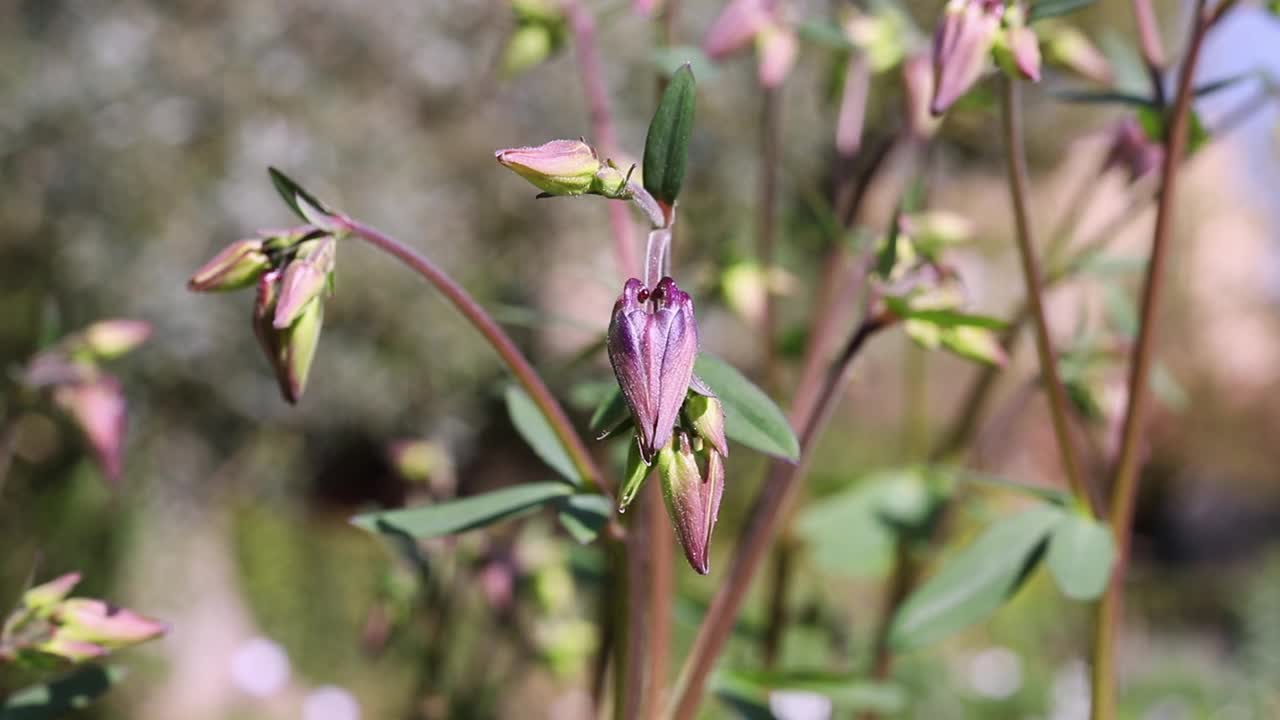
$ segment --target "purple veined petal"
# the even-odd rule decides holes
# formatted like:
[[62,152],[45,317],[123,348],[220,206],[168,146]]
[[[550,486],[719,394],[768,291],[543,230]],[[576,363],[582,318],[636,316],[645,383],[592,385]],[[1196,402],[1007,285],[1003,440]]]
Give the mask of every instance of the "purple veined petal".
[[654,291],[654,301],[657,307],[653,322],[654,326],[665,326],[664,337],[657,378],[657,409],[651,447],[656,449],[665,445],[675,424],[691,383],[698,350],[697,329],[691,297],[679,288],[671,278],[665,276]]

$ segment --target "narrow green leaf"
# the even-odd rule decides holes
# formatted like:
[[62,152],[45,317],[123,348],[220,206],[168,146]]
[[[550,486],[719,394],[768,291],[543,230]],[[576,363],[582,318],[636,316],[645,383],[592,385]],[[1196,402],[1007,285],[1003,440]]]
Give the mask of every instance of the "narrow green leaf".
[[1104,288],[1103,298],[1105,314],[1110,325],[1116,332],[1127,338],[1133,338],[1137,336],[1140,322],[1136,305],[1124,288],[1114,284],[1107,284]]
[[852,43],[842,28],[830,20],[820,19],[813,19],[802,23],[798,29],[800,38],[808,43],[839,51],[850,52],[857,50],[857,46]]
[[1194,97],[1199,98],[1206,97],[1227,88],[1234,86],[1243,81],[1254,78],[1267,79],[1265,74],[1256,69],[1242,72],[1196,86],[1194,90]]
[[754,708],[746,713],[750,717],[775,717],[770,708],[771,697],[778,693],[812,693],[823,696],[831,701],[833,709],[842,713],[859,712],[874,712],[893,715],[902,711],[907,698],[901,688],[893,684],[874,682],[856,674],[813,671],[762,671],[720,670],[712,681],[713,690],[735,704],[740,711]]
[[687,155],[693,127],[695,107],[695,78],[687,63],[673,74],[661,99],[648,129],[643,158],[643,181],[645,189],[657,200],[668,205],[673,205],[682,187],[687,167]]
[[0,720],[53,720],[86,707],[123,679],[126,673],[122,668],[110,666],[84,665],[57,679],[21,690],[6,698],[0,705]]
[[1064,594],[1071,598],[1079,600],[1091,600],[1100,596],[1106,587],[1114,564],[1116,550],[1111,531],[1091,517],[1074,511],[1065,516],[1053,530],[1046,561],[1058,585]]
[[548,502],[571,495],[574,491],[572,487],[562,482],[544,482],[517,485],[478,495],[406,509],[365,513],[352,518],[351,523],[367,531],[400,536],[406,535],[419,539],[443,536],[479,528],[531,511]]
[[1028,15],[1028,22],[1034,22],[1049,18],[1061,16],[1075,12],[1092,4],[1097,0],[1038,0],[1031,5]]
[[937,641],[985,619],[1015,593],[1032,568],[1029,564],[1036,560],[1047,537],[1062,517],[1063,510],[1050,506],[1042,506],[1002,520],[991,526],[974,542],[951,558],[942,569],[911,595],[894,618],[891,630],[891,642],[899,649],[917,648]]
[[1051,93],[1053,97],[1064,102],[1088,104],[1111,104],[1126,105],[1139,108],[1157,108],[1155,101],[1146,96],[1117,91],[1059,91]]
[[596,494],[576,494],[565,497],[559,502],[560,510],[558,516],[560,522],[575,540],[582,544],[587,544],[595,540],[610,518],[612,513],[611,503],[604,496]]
[[335,213],[291,178],[275,167],[268,168],[274,186],[285,202],[303,220],[323,230],[334,232],[337,228],[332,219]]
[[1038,500],[1045,501],[1064,507],[1070,504],[1072,497],[1068,492],[1055,488],[1029,485],[993,475],[967,469],[956,469],[953,476],[958,480],[988,487],[994,489],[1016,493]]
[[713,389],[724,406],[726,429],[728,437],[761,452],[792,461],[798,460],[800,452],[799,442],[785,415],[767,395],[728,363],[702,352],[695,363],[695,373]]
[[505,399],[508,413],[516,430],[542,460],[549,466],[575,485],[582,485],[582,480],[567,452],[552,428],[538,407],[522,388],[515,385],[511,385],[506,388]]
[[589,428],[592,432],[597,434],[597,439],[602,439],[618,431],[632,419],[620,389],[614,382],[612,389],[598,404],[589,422]]
[[629,440],[626,464],[623,480],[619,494],[619,512],[624,512],[634,500],[651,471],[651,467],[643,462],[640,454],[638,442],[634,440]]
[[949,309],[913,309],[910,305],[909,299],[901,297],[885,297],[886,303],[894,313],[905,319],[916,319],[932,323],[941,327],[975,327],[996,330],[1001,330],[1006,328],[1008,324],[1005,320],[989,316],[966,313],[961,311]]

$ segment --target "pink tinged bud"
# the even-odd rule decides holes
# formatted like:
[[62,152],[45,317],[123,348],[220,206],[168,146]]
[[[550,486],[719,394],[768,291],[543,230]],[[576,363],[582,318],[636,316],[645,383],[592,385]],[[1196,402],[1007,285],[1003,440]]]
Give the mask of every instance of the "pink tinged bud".
[[127,424],[127,404],[120,382],[112,377],[103,375],[91,381],[59,386],[54,393],[54,401],[69,414],[88,441],[103,472],[112,483],[119,481],[123,473],[123,447]]
[[931,113],[940,115],[974,86],[982,74],[995,41],[1004,7],[998,0],[950,0],[945,8],[943,20],[935,33],[934,48],[935,91],[931,104]]
[[923,52],[911,57],[904,62],[902,68],[904,91],[905,116],[912,134],[916,139],[924,139],[930,137],[937,131],[940,121],[931,111],[935,80],[932,56],[931,52]]
[[81,574],[77,572],[71,572],[38,586],[29,589],[23,595],[23,605],[32,610],[41,611],[50,609],[65,598],[70,592],[81,580]]
[[35,646],[36,650],[61,657],[73,663],[78,663],[100,658],[107,654],[107,649],[97,644],[68,636],[60,632],[56,632],[52,638]]
[[1025,25],[1010,23],[1004,30],[994,47],[995,57],[1007,74],[1034,82],[1039,82],[1041,70],[1041,56],[1038,37],[1034,31]]
[[62,603],[54,619],[61,624],[55,636],[62,636],[72,639],[97,644],[110,649],[132,646],[160,636],[167,630],[167,625],[126,609],[114,607],[100,600],[83,598],[73,598]]
[[83,331],[82,338],[87,348],[92,354],[101,359],[111,359],[127,353],[144,343],[152,333],[152,325],[144,321],[125,319],[113,319],[95,323]]
[[1109,60],[1078,29],[1067,26],[1056,26],[1047,33],[1045,45],[1045,55],[1048,62],[1062,66],[1088,79],[1103,85],[1111,85],[1114,81],[1114,72]]
[[719,59],[749,46],[756,38],[772,21],[772,14],[769,2],[765,0],[731,0],[713,22],[704,38],[703,45],[704,52],[712,59]]
[[253,315],[253,325],[256,336],[274,371],[283,397],[291,404],[296,404],[304,392],[323,323],[323,303],[320,297],[313,298],[301,309],[291,325],[283,329],[275,327],[274,320],[282,288],[282,270],[274,270],[260,277]]
[[[707,574],[710,568],[709,561],[710,540],[717,518],[725,482],[723,458],[714,450],[695,452],[687,435],[681,432],[675,442],[663,448],[657,458],[657,465],[662,484],[664,498],[671,521],[691,567],[700,574]],[[705,473],[700,469],[698,460],[700,455],[705,458]]]
[[709,444],[719,454],[726,457],[729,453],[727,439],[725,434],[723,406],[716,397],[694,393],[689,396],[684,405],[684,412],[697,436]]
[[594,149],[581,140],[554,140],[539,146],[506,149],[495,152],[495,157],[499,163],[515,172],[546,193],[555,196],[584,194],[590,190],[601,167],[601,163]]
[[645,463],[650,463],[658,450],[667,444],[690,385],[698,349],[697,329],[692,299],[670,277],[664,277],[651,292],[634,278],[627,281],[621,296],[615,305],[607,342],[608,354],[625,401],[636,425],[640,454]]
[[758,55],[758,76],[761,86],[768,89],[777,88],[782,84],[794,65],[799,46],[798,36],[791,28],[777,24],[769,24],[757,35]]
[[263,249],[263,242],[258,239],[246,239],[234,242],[227,246],[197,271],[188,282],[188,288],[193,291],[201,292],[234,290],[250,286],[264,272],[270,267],[270,261]]
[[868,93],[870,81],[870,69],[866,57],[861,53],[853,53],[848,62],[841,98],[841,103],[837,119],[835,144],[838,154],[844,157],[850,157],[856,154],[860,147],[864,126]]
[[288,328],[298,319],[304,307],[313,300],[319,298],[328,286],[330,274],[334,270],[336,254],[336,242],[331,236],[309,241],[299,244],[298,257],[287,265],[282,279],[280,293],[273,318],[273,326],[278,329]]

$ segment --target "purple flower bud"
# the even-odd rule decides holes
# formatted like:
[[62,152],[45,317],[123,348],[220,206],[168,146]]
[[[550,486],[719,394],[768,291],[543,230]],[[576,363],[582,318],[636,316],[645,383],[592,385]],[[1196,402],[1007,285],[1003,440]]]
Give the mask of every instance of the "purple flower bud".
[[496,151],[495,158],[499,163],[515,172],[549,195],[580,195],[588,192],[596,181],[596,174],[603,167],[594,149],[582,140],[553,140],[539,146],[513,148]]
[[167,630],[166,625],[126,609],[114,607],[101,600],[82,598],[75,598],[62,602],[54,618],[60,625],[55,636],[97,644],[110,649],[125,647],[141,643],[159,636]]
[[651,462],[658,450],[667,444],[690,385],[698,347],[697,329],[692,299],[669,277],[664,277],[651,292],[636,278],[628,279],[621,296],[615,305],[607,342],[609,357],[625,401],[635,422],[641,456],[646,464]]
[[712,59],[719,59],[749,46],[760,32],[771,23],[773,14],[770,0],[731,0],[713,22],[704,38],[703,45],[704,52]]
[[90,444],[100,468],[112,483],[119,481],[123,472],[123,447],[127,424],[127,406],[121,383],[111,376],[101,375],[91,381],[60,385],[55,389],[54,401],[69,414]]
[[111,359],[130,352],[148,339],[152,331],[152,325],[145,321],[126,319],[112,319],[95,323],[84,330],[81,335],[85,347],[95,356],[100,359]]
[[297,258],[287,265],[282,279],[280,293],[273,318],[273,326],[278,329],[287,328],[295,322],[307,304],[321,295],[326,288],[335,265],[336,253],[336,243],[333,237],[325,237],[306,241],[299,245]]
[[[664,499],[678,538],[693,569],[704,576],[710,571],[709,554],[710,540],[717,518],[725,481],[723,458],[713,448],[695,453],[687,435],[681,432],[675,442],[667,445],[658,454],[657,465],[662,484]],[[705,456],[705,473],[699,468],[698,455]]]
[[231,243],[200,268],[188,281],[188,288],[193,291],[202,292],[234,290],[250,286],[258,277],[270,267],[270,261],[263,249],[263,242],[259,239],[246,239]]
[[81,580],[81,575],[78,571],[62,575],[55,579],[31,588],[24,593],[22,600],[24,606],[30,609],[39,611],[50,609],[65,598],[70,592]]
[[935,91],[931,105],[931,113],[939,116],[975,84],[981,75],[994,44],[1004,10],[1002,0],[949,0],[944,12],[944,17],[935,34],[934,47]]
[[1110,132],[1110,140],[1102,172],[1120,168],[1126,175],[1130,183],[1135,182],[1157,169],[1163,160],[1164,154],[1163,146],[1150,138],[1135,118],[1128,117],[1117,123]]

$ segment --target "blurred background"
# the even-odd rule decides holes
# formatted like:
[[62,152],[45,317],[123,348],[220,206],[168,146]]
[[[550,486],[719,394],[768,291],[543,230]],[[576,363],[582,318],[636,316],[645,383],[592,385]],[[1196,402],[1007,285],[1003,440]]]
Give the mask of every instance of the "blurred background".
[[[341,247],[337,283],[306,397],[295,408],[282,401],[250,328],[251,293],[198,296],[185,290],[188,276],[227,242],[294,221],[264,171],[278,165],[330,203],[408,242],[448,270],[507,326],[583,424],[612,376],[598,344],[620,285],[604,200],[534,200],[534,189],[492,161],[495,149],[592,134],[571,45],[512,78],[502,67],[516,17],[505,0],[327,0],[269,2],[11,0],[0,4],[0,363],[8,372],[0,414],[10,434],[13,461],[0,490],[0,610],[15,602],[26,579],[82,570],[82,594],[110,599],[170,623],[168,636],[121,656],[130,678],[83,717],[157,719],[583,717],[590,702],[601,560],[597,547],[577,547],[544,515],[429,545],[416,566],[346,521],[356,511],[461,495],[549,475],[513,430],[502,403],[505,370],[472,329],[413,274],[354,241]],[[1213,137],[1190,161],[1178,208],[1174,264],[1158,349],[1163,387],[1154,413],[1121,662],[1126,717],[1240,720],[1280,716],[1280,403],[1280,216],[1275,104],[1253,100],[1270,81],[1252,75],[1196,106]],[[699,103],[675,265],[698,303],[703,345],[759,378],[751,294],[731,271],[754,252],[759,92],[750,55],[715,66],[697,63]],[[900,665],[909,700],[903,718],[1083,718],[1088,707],[1083,652],[1091,614],[1040,577],[991,621]],[[959,358],[922,351],[901,333],[882,334],[868,350],[820,450],[807,494],[814,506],[884,470],[924,460],[979,368]],[[805,43],[784,92],[779,256],[783,387],[792,386],[825,248],[835,111],[830,50]],[[966,217],[974,240],[951,251],[976,311],[1007,317],[1021,299],[996,111],[980,99],[949,116],[929,157],[929,207]],[[111,316],[144,319],[156,328],[147,345],[108,366],[123,382],[131,409],[124,479],[108,485],[69,420],[13,382],[42,342]],[[1121,107],[1062,103],[1051,92],[1083,83],[1053,73],[1027,93],[1035,212],[1042,227],[1071,210],[1082,228],[1104,228],[1135,192],[1119,174],[1097,174]],[[822,553],[802,552],[789,593],[797,619],[783,656],[792,667],[847,669],[864,660],[888,563],[875,538]],[[1003,373],[969,460],[983,471],[1049,487],[1061,483],[1047,414],[1033,391],[1035,356],[1024,342]],[[640,155],[658,73],[684,59],[679,48],[655,54],[656,25],[617,0],[593,3],[622,147]],[[1152,217],[1145,203],[1113,235],[1110,267],[1051,294],[1050,317],[1063,348],[1092,326],[1115,327],[1131,316]],[[1206,81],[1280,67],[1280,23],[1248,3],[1208,42],[1201,77]],[[1070,18],[1111,58],[1119,83],[1136,81],[1129,3],[1105,0]],[[760,457],[735,451],[713,554],[721,571],[764,467]],[[1112,363],[1082,381],[1097,413],[1081,423],[1103,457],[1113,442],[1125,368]],[[696,576],[681,564],[676,647],[684,649],[718,578]],[[896,73],[872,84],[865,144],[887,136],[899,121]],[[674,43],[697,46],[720,3],[682,2]],[[1005,494],[977,493],[956,532],[1017,504]],[[752,602],[728,662],[751,663],[762,603]],[[1180,44],[1182,3],[1160,4],[1171,49]],[[863,219],[882,226],[897,198],[873,192]],[[839,3],[795,2],[797,17],[825,19]],[[905,3],[926,34],[940,2]],[[2,671],[0,691],[22,686],[25,675]],[[708,702],[708,716],[733,716],[730,706]],[[1094,189],[1086,208],[1073,206],[1083,187]]]

